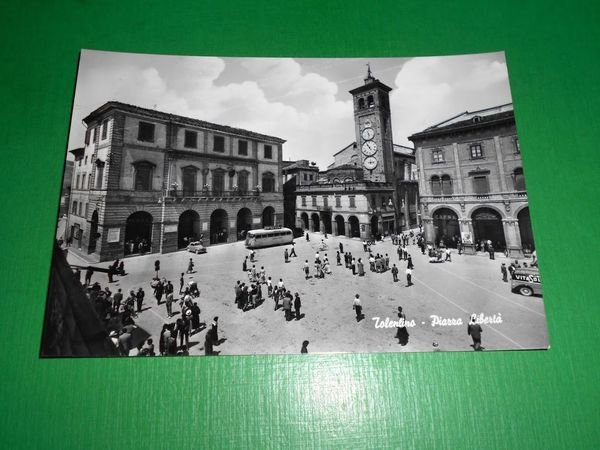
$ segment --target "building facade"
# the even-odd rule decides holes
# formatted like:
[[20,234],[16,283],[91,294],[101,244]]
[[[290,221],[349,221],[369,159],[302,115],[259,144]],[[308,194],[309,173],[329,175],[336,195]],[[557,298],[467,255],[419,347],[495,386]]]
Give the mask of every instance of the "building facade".
[[296,185],[307,185],[313,183],[318,180],[319,169],[314,162],[312,164],[307,160],[299,160],[297,161],[291,161],[283,162],[283,166],[282,170],[283,176],[284,212],[284,226],[292,229],[296,227]]
[[[320,172],[317,182],[296,186],[296,226],[308,230],[368,239],[374,236],[396,233],[409,227],[411,204],[416,224],[418,198],[416,181],[409,175],[417,172],[409,170],[404,183],[400,183],[397,177],[405,174],[405,162],[411,160],[414,165],[414,155],[402,151],[393,144],[389,95],[391,88],[374,78],[369,70],[363,85],[349,92],[353,96],[354,120],[356,141],[334,153],[334,162],[326,171]],[[406,189],[410,185],[410,194],[405,207]],[[407,219],[403,219],[405,212]]]
[[473,252],[482,247],[482,242],[491,241],[496,251],[505,251],[511,256],[520,256],[535,249],[532,231],[518,138],[512,103],[473,112],[465,112],[409,137],[416,147],[422,221],[427,242],[438,245],[455,246],[461,239],[466,252]]
[[71,151],[75,156],[68,230],[70,244],[91,260],[109,260],[137,253],[167,253],[183,248],[190,242],[202,238],[205,246],[242,239],[248,229],[278,225],[283,223],[282,154],[284,139],[115,102],[108,102],[83,119],[87,128],[84,148]]

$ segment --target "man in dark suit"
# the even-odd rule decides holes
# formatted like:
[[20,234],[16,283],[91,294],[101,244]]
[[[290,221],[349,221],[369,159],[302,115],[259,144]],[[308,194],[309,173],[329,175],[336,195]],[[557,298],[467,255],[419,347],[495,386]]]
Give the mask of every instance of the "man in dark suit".
[[482,329],[480,325],[476,321],[476,315],[472,314],[469,322],[467,332],[468,330],[468,335],[472,336],[473,344],[474,351],[478,351],[482,350],[481,343],[481,337]]

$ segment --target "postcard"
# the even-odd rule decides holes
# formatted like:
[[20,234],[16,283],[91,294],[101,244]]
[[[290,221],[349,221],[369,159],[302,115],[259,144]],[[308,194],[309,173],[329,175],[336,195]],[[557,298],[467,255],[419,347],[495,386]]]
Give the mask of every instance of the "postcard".
[[194,356],[368,352],[428,352],[545,349],[549,347],[541,281],[506,60],[503,52],[432,57],[390,58],[248,58],[152,55],[83,50],[80,56],[60,202],[40,355],[44,357]]

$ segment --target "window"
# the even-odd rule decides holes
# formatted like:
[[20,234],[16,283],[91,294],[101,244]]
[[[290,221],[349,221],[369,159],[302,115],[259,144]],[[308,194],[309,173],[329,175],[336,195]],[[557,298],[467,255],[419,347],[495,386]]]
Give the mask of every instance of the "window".
[[91,133],[90,142],[93,143],[95,142],[96,132],[96,127],[95,127],[91,129]]
[[306,196],[301,196],[301,206],[305,207],[306,205]]
[[102,124],[101,139],[104,140],[107,138],[108,126],[109,121],[110,120],[106,119],[104,120],[103,120]]
[[152,190],[152,178],[153,164],[145,161],[143,162],[139,162],[134,165],[135,169],[134,180],[134,190],[139,191],[148,191]]
[[354,208],[356,207],[355,200],[355,196],[349,196],[349,206],[350,208]]
[[374,107],[374,99],[372,95],[369,95],[367,98],[367,103],[369,108]]
[[224,170],[220,170],[218,169],[213,171],[212,176],[212,185],[213,193],[218,194],[223,192],[225,187],[225,174]]
[[312,206],[315,207],[317,206],[317,198],[316,196],[312,196]]
[[341,196],[336,196],[335,199],[336,203],[336,207],[341,207]]
[[520,154],[520,145],[518,137],[514,137],[514,142],[515,152],[516,154]]
[[96,165],[96,176],[95,189],[102,189],[103,183],[103,177],[104,167],[105,163],[101,161],[97,160]]
[[82,177],[82,187],[80,188],[85,189],[87,188],[86,181],[86,174],[83,174]]
[[275,179],[274,174],[270,173],[271,172],[267,172],[262,175],[262,191],[265,192],[275,192]]
[[82,212],[83,202],[80,202],[78,205],[78,215],[81,216],[82,216]]
[[138,128],[138,140],[144,142],[154,142],[155,126],[154,124],[140,121]]
[[272,146],[270,145],[265,145],[264,148],[264,158],[267,159],[272,159]]
[[326,209],[328,206],[328,196],[323,196],[323,205]]
[[197,139],[198,135],[197,132],[192,131],[188,130],[185,130],[184,137],[184,147],[189,148],[197,148]]
[[88,161],[88,156],[85,156],[84,165],[87,165]]
[[77,201],[73,201],[72,206],[71,213],[73,214],[77,214],[78,204],[78,202]]
[[358,103],[358,108],[360,109],[364,109],[365,107],[365,102],[364,98],[359,98]]
[[453,194],[453,190],[452,181],[449,175],[443,175],[441,178],[441,185],[442,195],[448,196]]
[[436,196],[440,196],[442,193],[440,178],[436,175],[435,175],[431,177],[431,187],[432,195]]
[[470,146],[470,155],[471,159],[479,159],[483,158],[483,155],[482,148],[481,144],[474,144]]
[[303,176],[303,180],[306,181],[308,180],[308,177],[306,173],[304,173]]
[[82,159],[84,158],[79,158],[78,161],[78,166],[81,167],[82,163]]
[[242,140],[238,141],[238,154],[241,156],[247,156],[248,154],[248,142],[246,141],[240,141]]
[[513,175],[514,183],[514,190],[517,191],[524,191],[526,190],[524,177],[522,168],[516,168],[514,171]]
[[490,190],[489,188],[489,184],[488,177],[484,175],[482,176],[474,176],[473,179],[473,190],[476,195],[484,195],[488,194]]
[[80,189],[80,176],[78,173],[76,176],[75,189]]
[[184,196],[193,196],[196,190],[196,186],[197,170],[195,167],[184,167],[182,170],[182,188]]
[[214,152],[224,153],[225,151],[225,138],[222,136],[214,136],[213,149]]
[[84,217],[87,217],[89,212],[89,203],[85,203],[85,210],[84,208],[85,213]]
[[443,150],[439,149],[435,149],[437,150],[433,150],[432,155],[432,162],[435,163],[442,163],[445,161],[444,158]]
[[90,141],[90,131],[92,131],[88,128],[85,133],[85,145],[88,145]]
[[247,192],[249,183],[248,182],[248,172],[246,171],[240,171],[238,174],[238,187],[239,191],[243,192]]

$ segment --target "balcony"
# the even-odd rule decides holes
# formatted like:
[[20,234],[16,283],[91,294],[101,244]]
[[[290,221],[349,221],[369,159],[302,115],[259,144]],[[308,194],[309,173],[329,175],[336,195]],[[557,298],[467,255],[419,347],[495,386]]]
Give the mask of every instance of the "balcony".
[[[198,191],[193,191],[177,189],[170,189],[167,193],[166,197],[169,198],[255,198],[264,194],[257,190],[248,191],[234,190],[225,190],[205,189]],[[271,193],[263,193],[267,195]]]
[[348,183],[318,183],[307,185],[300,185],[296,186],[297,193],[328,192],[346,192],[350,194],[354,191],[360,192],[369,191],[382,191],[387,190],[394,191],[394,183],[364,182],[350,182]]
[[433,202],[442,200],[446,201],[467,202],[494,201],[527,201],[527,191],[510,191],[508,192],[500,192],[480,194],[457,194],[447,195],[443,194],[437,195],[422,195],[421,198],[424,201],[428,201]]

